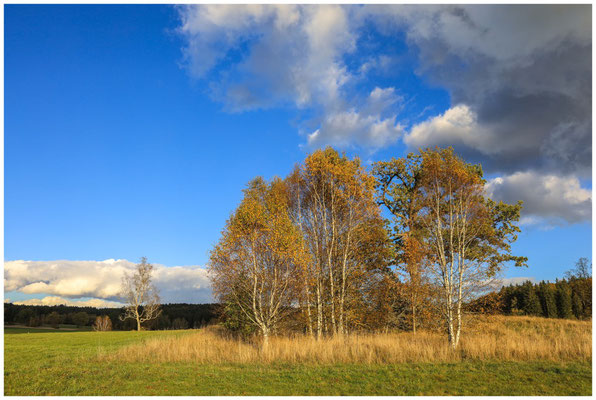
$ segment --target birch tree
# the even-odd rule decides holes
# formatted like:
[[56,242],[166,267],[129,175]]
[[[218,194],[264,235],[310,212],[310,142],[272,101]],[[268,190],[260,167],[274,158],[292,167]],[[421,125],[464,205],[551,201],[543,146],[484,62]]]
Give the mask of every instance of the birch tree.
[[112,329],[112,323],[108,315],[104,315],[102,316],[97,316],[93,325],[93,330],[96,331],[111,331]]
[[356,314],[350,309],[350,301],[360,295],[365,273],[375,268],[380,269],[385,267],[386,234],[378,205],[374,202],[374,178],[365,171],[357,158],[351,160],[331,148],[316,151],[307,157],[303,165],[297,166],[286,182],[293,187],[291,196],[294,221],[301,231],[310,262],[304,270],[302,286],[305,300],[309,332],[315,332],[319,339],[324,333],[343,334]]
[[121,296],[126,302],[124,314],[119,317],[121,321],[128,319],[132,319],[136,320],[138,332],[142,329],[142,323],[156,318],[161,314],[160,305],[160,300],[158,292],[152,281],[153,265],[147,262],[146,257],[142,257],[139,263],[135,266],[135,271],[131,274],[125,272],[122,283]]
[[436,284],[442,289],[440,302],[450,345],[454,349],[458,346],[462,328],[462,304],[468,299],[500,271],[506,261],[513,261],[516,266],[523,266],[528,259],[511,255],[511,243],[515,241],[520,230],[516,224],[519,220],[522,206],[520,202],[512,206],[501,202],[497,203],[485,197],[483,174],[480,166],[466,163],[455,155],[452,148],[422,151],[422,179],[421,188],[426,203],[421,210],[422,221],[428,233],[424,240],[428,248]]
[[241,203],[228,221],[222,233],[222,237],[210,255],[209,271],[214,293],[221,303],[233,303],[260,332],[263,338],[263,346],[267,346],[268,340],[285,314],[296,299],[295,284],[303,262],[301,236],[289,217],[287,192],[284,182],[276,178],[269,184],[259,177],[249,183]]

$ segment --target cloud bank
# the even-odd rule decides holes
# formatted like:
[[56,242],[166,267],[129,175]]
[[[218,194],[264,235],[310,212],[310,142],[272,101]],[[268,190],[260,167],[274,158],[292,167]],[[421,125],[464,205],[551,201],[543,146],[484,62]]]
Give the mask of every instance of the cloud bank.
[[[35,300],[41,303],[54,304],[58,301],[64,300],[80,304],[92,304],[110,304],[108,302],[119,302],[119,298],[122,278],[125,272],[130,272],[135,268],[135,263],[125,260],[116,260],[111,259],[103,261],[71,261],[67,260],[49,261],[25,261],[21,260],[5,262],[4,281],[4,291],[17,291],[27,294],[40,294],[49,295],[42,299],[32,299],[24,302],[31,302]],[[184,266],[168,267],[154,263],[153,280],[160,293],[162,303],[207,303],[212,301],[211,289],[206,269],[198,266]],[[75,300],[82,298],[93,298],[90,300]]]
[[490,197],[502,200],[512,204],[520,198],[524,198],[525,223],[534,223],[540,219],[547,219],[550,224],[555,225],[585,221],[591,219],[592,197],[591,190],[582,188],[577,178],[572,176],[562,177],[554,175],[543,175],[531,172],[518,172],[511,175],[496,178],[489,181],[485,187]]
[[119,308],[123,306],[123,304],[118,302],[112,302],[99,299],[81,300],[71,300],[56,296],[47,296],[40,299],[35,298],[22,301],[15,301],[14,304],[23,305],[37,305],[48,306],[63,305],[81,307],[110,308]]
[[[307,146],[318,147],[329,144],[341,147],[355,146],[374,150],[393,145],[401,140],[411,150],[429,146],[452,146],[468,161],[481,162],[488,174],[503,176],[498,190],[493,183],[494,194],[500,199],[513,198],[526,201],[525,216],[550,221],[554,219],[571,223],[591,220],[584,194],[581,201],[569,200],[572,192],[589,190],[584,188],[571,189],[568,183],[591,178],[591,44],[591,5],[368,5],[362,6],[226,5],[178,6],[180,21],[178,32],[184,40],[184,66],[194,78],[207,81],[213,97],[231,112],[278,107],[292,107],[307,116],[298,124]],[[400,91],[402,55],[382,48],[382,44],[402,36],[417,63],[409,67],[426,82],[447,89],[451,98],[451,107],[420,122],[403,112],[410,99]],[[515,196],[508,189],[520,176],[533,177],[532,185],[549,194],[543,202],[525,189]],[[382,87],[377,84],[380,70],[386,78]],[[550,188],[552,182],[563,184],[564,188]]]

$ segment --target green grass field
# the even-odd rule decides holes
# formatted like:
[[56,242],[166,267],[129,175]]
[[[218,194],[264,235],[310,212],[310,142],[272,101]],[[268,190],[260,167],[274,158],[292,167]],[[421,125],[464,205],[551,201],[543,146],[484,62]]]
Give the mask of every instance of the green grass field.
[[[64,325],[57,329],[50,328],[24,327],[4,327],[4,333],[8,334],[37,333],[56,333],[54,332],[63,333],[84,332],[88,332],[92,331],[91,327],[86,327],[88,326],[78,328],[70,325]],[[65,326],[68,329],[64,329]]]
[[109,353],[120,347],[158,336],[185,335],[190,331],[104,332],[37,331],[29,335],[21,329],[5,329],[5,395],[424,395],[591,395],[591,363],[465,361],[452,363],[423,363],[380,365],[286,365],[282,364],[240,365],[202,365],[194,363],[125,363],[100,361],[98,355]]

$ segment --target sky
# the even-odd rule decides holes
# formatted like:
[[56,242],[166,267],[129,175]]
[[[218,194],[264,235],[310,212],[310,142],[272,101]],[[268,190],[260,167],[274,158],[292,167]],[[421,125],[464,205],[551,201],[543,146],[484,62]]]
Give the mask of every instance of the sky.
[[430,146],[451,146],[469,162],[482,163],[490,197],[509,202],[524,201],[519,239],[513,246],[515,254],[529,257],[528,268],[508,268],[504,275],[511,283],[526,277],[535,281],[560,278],[581,257],[591,258],[592,218],[592,35],[591,6],[513,6],[271,5],[267,6],[75,5],[4,5],[4,172],[4,280],[5,300],[35,304],[117,305],[120,277],[145,255],[155,266],[155,281],[165,302],[212,302],[205,266],[227,218],[240,201],[246,182],[255,177],[285,176],[313,150],[330,145],[368,165]]

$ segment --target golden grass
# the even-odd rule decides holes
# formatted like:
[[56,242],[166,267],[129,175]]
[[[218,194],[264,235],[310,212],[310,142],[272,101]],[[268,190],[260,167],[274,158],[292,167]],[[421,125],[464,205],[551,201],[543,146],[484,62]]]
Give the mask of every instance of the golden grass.
[[247,342],[225,336],[217,327],[206,328],[182,336],[154,339],[123,348],[113,354],[103,356],[108,358],[134,362],[193,362],[205,364],[272,362],[329,364],[342,363],[357,363],[378,364],[412,362],[442,362],[468,359],[483,360],[518,361],[548,360],[553,361],[591,361],[591,321],[556,320],[532,317],[514,317],[492,316],[478,318],[474,321],[468,321],[468,325],[464,331],[457,352],[450,351],[444,335],[432,332],[373,334],[356,334],[339,337],[325,338],[319,341],[308,336],[272,337],[267,348],[262,349],[257,340]]

